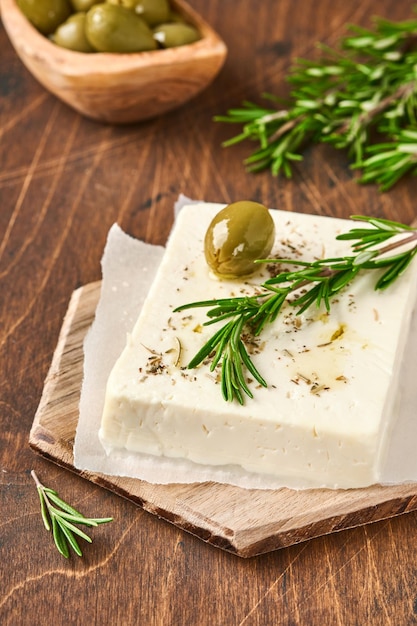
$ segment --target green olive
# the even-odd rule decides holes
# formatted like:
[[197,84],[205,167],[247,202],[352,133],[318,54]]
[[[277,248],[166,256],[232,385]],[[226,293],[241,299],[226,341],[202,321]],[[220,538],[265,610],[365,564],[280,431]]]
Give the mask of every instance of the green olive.
[[256,270],[255,260],[268,257],[273,245],[275,234],[274,222],[268,210],[264,205],[250,201],[239,201],[229,205],[218,212],[211,222],[205,235],[204,250],[207,263],[214,273],[222,277],[231,279],[249,275]]
[[57,45],[61,47],[75,51],[88,53],[89,52],[94,52],[94,50],[87,39],[85,32],[86,16],[85,12],[79,12],[72,15],[63,23],[59,26],[52,37],[53,42]]
[[168,0],[136,0],[134,8],[135,12],[139,15],[152,27],[169,20],[170,12],[170,6]]
[[86,28],[86,35],[88,40],[95,50],[102,52],[137,52],[156,49],[156,43],[152,36],[152,32],[144,21],[127,8],[106,3],[102,3],[92,7],[87,13]]
[[17,3],[23,13],[36,29],[46,36],[53,33],[59,25],[68,18],[71,13],[71,6],[68,0],[17,0]]
[[159,24],[154,30],[154,38],[163,48],[171,48],[193,43],[201,38],[199,32],[193,27],[187,24],[178,22],[176,23]]
[[93,5],[101,3],[104,0],[70,0],[73,7],[76,12],[85,12],[89,10]]
[[106,0],[107,3],[115,5],[122,6],[129,9],[134,9],[137,0]]
[[170,15],[170,6],[168,0],[105,0],[110,4],[122,6],[134,10],[136,14],[143,18],[148,25],[152,27],[160,23],[169,21]]

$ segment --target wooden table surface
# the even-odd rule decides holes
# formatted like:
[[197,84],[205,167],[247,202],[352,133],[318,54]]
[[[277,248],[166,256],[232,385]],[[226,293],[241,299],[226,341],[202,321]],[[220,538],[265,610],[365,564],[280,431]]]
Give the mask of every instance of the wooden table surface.
[[[44,90],[21,64],[0,26],[0,576],[0,623],[4,625],[47,624],[247,626],[281,624],[400,625],[417,623],[417,512],[334,534],[248,560],[221,551],[151,515],[127,501],[35,455],[28,446],[28,436],[71,293],[75,288],[100,278],[100,261],[108,229],[116,221],[128,232],[148,242],[164,244],[172,222],[172,205],[181,192],[193,198],[222,202],[251,198],[276,208],[345,217],[358,212],[409,222],[415,217],[415,178],[403,182],[383,196],[375,188],[356,185],[345,155],[325,146],[309,150],[291,182],[275,179],[267,172],[255,176],[245,173],[241,162],[248,152],[248,145],[226,150],[220,144],[236,129],[212,121],[213,116],[267,91],[286,95],[285,73],[294,57],[313,55],[316,40],[333,44],[343,33],[346,22],[367,26],[374,13],[394,20],[411,18],[411,3],[394,0],[351,2],[344,0],[262,0],[192,0],[192,4],[223,37],[230,51],[224,68],[212,86],[186,106],[159,119],[124,127],[104,126],[81,117]],[[46,484],[90,516],[114,516],[114,522],[95,530],[93,544],[85,548],[83,558],[62,559],[42,525],[37,493],[29,473],[32,468]]]

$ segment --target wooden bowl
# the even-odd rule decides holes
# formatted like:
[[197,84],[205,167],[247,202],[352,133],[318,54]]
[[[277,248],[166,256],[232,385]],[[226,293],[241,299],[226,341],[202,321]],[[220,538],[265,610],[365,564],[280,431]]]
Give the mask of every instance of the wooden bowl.
[[219,72],[224,62],[227,51],[225,44],[207,23],[183,0],[171,0],[172,7],[181,14],[200,31],[202,38],[197,42],[179,47],[139,53],[78,53],[58,47],[37,31],[24,16],[14,0],[0,0],[1,17],[6,31],[16,52],[27,68],[39,82],[56,96],[85,116],[101,121],[113,123],[128,123],[154,117],[180,106],[206,88]]

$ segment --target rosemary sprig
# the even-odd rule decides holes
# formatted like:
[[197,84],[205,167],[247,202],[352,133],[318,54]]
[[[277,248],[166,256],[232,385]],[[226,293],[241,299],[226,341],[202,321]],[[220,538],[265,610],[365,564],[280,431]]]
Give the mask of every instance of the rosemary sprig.
[[215,120],[240,125],[243,129],[238,135],[225,142],[223,146],[230,146],[244,140],[256,141],[260,146],[244,161],[248,170],[255,172],[269,167],[274,175],[282,173],[287,177],[291,177],[294,162],[302,161],[302,151],[308,144],[329,143],[338,149],[346,149],[353,160],[353,168],[363,170],[357,182],[378,184],[381,190],[387,190],[408,172],[417,172],[416,112],[417,108],[417,20],[396,22],[375,18],[373,30],[350,26],[346,35],[335,49],[319,44],[322,54],[318,61],[299,59],[289,71],[287,80],[292,86],[289,99],[285,102],[269,93],[263,96],[275,104],[272,108],[245,101],[241,108],[230,109],[226,115],[215,116]]
[[310,262],[291,259],[271,259],[259,261],[266,263],[278,262],[297,266],[301,269],[283,271],[262,283],[254,295],[202,301],[182,305],[175,310],[181,311],[198,307],[208,308],[206,326],[221,322],[225,322],[202,347],[186,367],[193,369],[208,359],[211,372],[219,365],[221,369],[221,392],[226,401],[237,400],[240,404],[244,404],[244,395],[254,398],[247,381],[248,373],[261,385],[266,387],[267,383],[252,361],[247,348],[249,342],[260,335],[265,326],[274,322],[285,304],[296,308],[298,316],[313,305],[319,307],[323,304],[329,312],[331,299],[356,277],[360,271],[379,270],[380,274],[374,286],[376,290],[386,289],[403,273],[417,253],[417,229],[389,220],[360,216],[352,216],[353,220],[365,222],[366,226],[356,227],[336,238],[352,241],[352,255],[318,260]]
[[366,183],[371,182],[375,182],[379,183],[380,189],[384,191],[390,188],[407,173],[417,171],[417,131],[410,128],[400,131],[394,135],[392,141],[369,146],[365,150],[366,156],[360,161],[353,165],[354,168],[362,168],[363,172],[359,182]]
[[90,543],[92,542],[91,538],[74,524],[80,524],[93,527],[103,523],[111,522],[113,518],[102,518],[94,519],[86,517],[64,501],[58,496],[57,492],[43,485],[39,480],[35,472],[32,470],[31,475],[34,480],[37,487],[41,505],[41,513],[44,525],[47,531],[52,530],[54,541],[59,552],[68,559],[71,547],[78,556],[83,556],[75,535]]

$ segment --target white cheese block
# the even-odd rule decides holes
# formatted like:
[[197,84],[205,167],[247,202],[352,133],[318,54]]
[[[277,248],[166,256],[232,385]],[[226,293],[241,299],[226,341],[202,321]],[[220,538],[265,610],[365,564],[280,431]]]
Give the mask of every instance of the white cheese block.
[[[202,203],[184,207],[179,214],[153,285],[125,348],[109,376],[99,437],[107,453],[115,449],[190,460],[196,463],[220,466],[239,466],[248,471],[282,478],[283,484],[299,481],[310,487],[348,488],[365,486],[378,482],[388,434],[393,422],[399,365],[403,355],[416,292],[417,272],[412,266],[385,292],[375,292],[376,272],[362,272],[332,303],[330,315],[322,308],[313,307],[298,317],[293,307],[285,307],[277,320],[266,328],[253,347],[252,360],[269,385],[266,389],[250,381],[254,397],[241,406],[236,402],[225,402],[220,391],[218,372],[210,372],[208,363],[190,371],[186,365],[218,326],[205,327],[206,309],[194,309],[173,313],[174,308],[186,303],[253,292],[258,284],[269,277],[264,265],[246,281],[221,281],[210,275],[203,253],[203,239],[211,219],[224,205]],[[352,221],[271,210],[277,232],[273,255],[309,260],[351,254],[349,242],[337,241],[335,236],[352,228]]]

